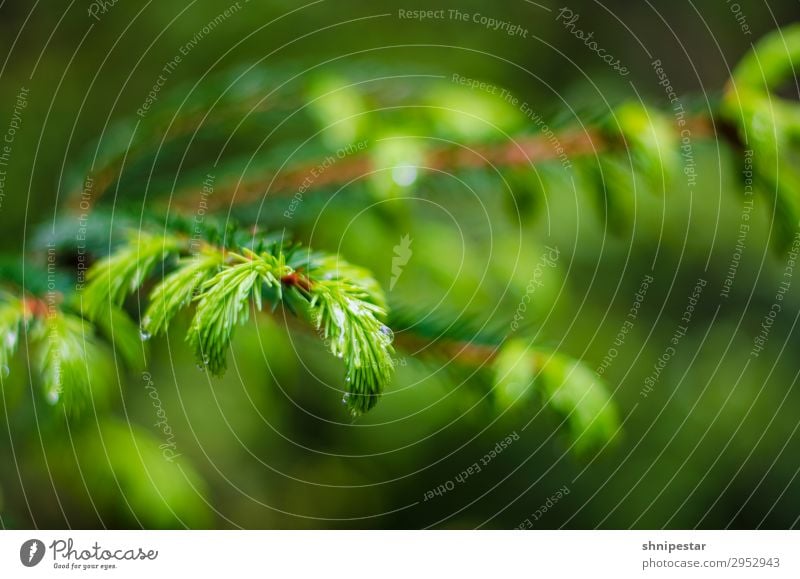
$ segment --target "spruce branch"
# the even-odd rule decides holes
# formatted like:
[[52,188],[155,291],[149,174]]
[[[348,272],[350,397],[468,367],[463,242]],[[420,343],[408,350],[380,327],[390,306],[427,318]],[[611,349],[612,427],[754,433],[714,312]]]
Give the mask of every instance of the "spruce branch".
[[[528,168],[561,158],[553,147],[550,137],[522,134],[513,137],[509,143],[476,144],[470,146],[471,151],[459,147],[445,146],[435,147],[427,150],[418,165],[431,170],[433,174],[440,172],[456,172],[494,167],[503,169]],[[287,168],[280,172],[265,170],[263,174],[251,177],[243,181],[237,178],[228,182],[221,182],[208,202],[209,208],[218,210],[233,205],[245,205],[262,201],[265,190],[273,197],[291,196],[295,194],[319,165],[319,160]],[[582,131],[571,129],[557,135],[564,153],[571,158],[590,157],[595,155],[626,151],[623,141],[592,127]],[[303,190],[309,193],[323,193],[335,186],[340,186],[380,169],[369,153],[355,155],[338,163]],[[178,208],[190,208],[196,204],[197,192],[195,186],[176,191],[171,203]],[[704,117],[695,117],[689,123],[695,135],[701,138],[710,136],[710,123]]]
[[2,292],[0,295],[0,374],[5,375],[8,371],[10,361],[15,353],[19,343],[20,333],[23,325],[29,317],[26,313],[26,309],[23,301],[8,293]]
[[180,240],[174,237],[152,235],[145,233],[131,234],[129,241],[107,258],[94,265],[87,274],[87,285],[83,292],[83,302],[87,316],[91,319],[98,317],[106,308],[123,305],[125,299],[139,288],[155,267],[180,248]]
[[452,314],[423,315],[413,307],[393,303],[391,323],[398,332],[397,347],[430,358],[451,361],[483,378],[490,396],[499,409],[517,412],[535,403],[544,405],[563,419],[578,454],[589,452],[609,442],[619,428],[618,411],[607,384],[587,364],[522,336],[536,333],[533,323],[519,328],[520,337],[508,339],[509,320],[498,320],[491,324],[480,325]]
[[103,402],[106,386],[113,378],[113,365],[109,347],[102,338],[109,340],[125,361],[133,365],[137,362],[138,331],[125,314],[113,307],[108,309],[94,322],[82,317],[75,296],[47,290],[46,298],[23,292],[20,288],[11,285],[0,292],[0,377],[5,378],[10,372],[10,363],[21,342],[26,340],[26,353],[30,354],[34,369],[33,378],[47,404],[61,406],[73,417],[77,417],[91,396],[98,404]]
[[769,34],[759,41],[738,64],[725,88],[721,108],[722,117],[736,129],[740,147],[748,149],[755,185],[774,207],[772,243],[780,250],[786,250],[791,244],[800,220],[800,172],[796,147],[800,140],[800,109],[796,102],[782,98],[775,93],[780,85],[792,79],[800,63],[800,25],[795,24]]
[[226,369],[226,356],[235,327],[246,322],[249,317],[249,303],[251,298],[256,309],[261,310],[263,293],[271,289],[277,292],[277,300],[280,300],[281,287],[280,278],[291,272],[284,262],[282,254],[277,257],[269,254],[258,254],[245,248],[243,256],[231,252],[230,257],[235,263],[226,266],[201,286],[201,294],[197,298],[197,309],[186,340],[194,347],[197,356],[213,375],[223,374]]
[[[399,113],[376,116],[374,124],[359,116],[377,104],[398,103],[390,93],[322,83],[312,95],[296,90],[276,106],[271,101],[259,112],[282,127],[284,110],[304,110],[286,130],[274,137],[283,144],[269,149],[247,174],[241,172],[242,159],[220,160],[214,194],[204,201],[207,209],[263,200],[265,190],[272,196],[328,190],[368,173],[383,173],[404,163],[436,170],[480,172],[491,166],[518,173],[565,156],[593,161],[600,172],[590,180],[609,219],[622,226],[631,204],[629,191],[640,177],[654,188],[667,188],[671,175],[680,170],[679,135],[685,129],[695,139],[713,139],[739,149],[744,143],[755,149],[754,169],[759,185],[770,193],[776,206],[775,238],[784,243],[800,219],[800,182],[795,149],[800,137],[800,111],[794,102],[779,99],[772,93],[791,75],[800,57],[800,27],[792,26],[764,39],[740,62],[721,100],[700,114],[687,109],[681,125],[658,109],[625,103],[584,130],[554,125],[554,136],[544,134],[517,110],[499,125],[512,139],[501,142],[477,123],[461,125],[462,113],[434,116],[451,101],[467,100],[463,112],[476,102],[455,86],[417,87],[405,93],[423,96],[427,106],[415,109],[413,122]],[[116,327],[126,325],[120,308],[128,296],[140,288],[161,262],[173,270],[152,290],[149,308],[142,322],[143,336],[164,332],[180,309],[197,306],[188,337],[200,360],[215,374],[223,371],[235,328],[249,319],[250,307],[261,311],[263,299],[304,316],[335,357],[343,359],[351,411],[362,412],[372,407],[392,374],[392,333],[386,325],[388,310],[380,287],[369,272],[340,261],[336,255],[304,253],[258,234],[248,244],[241,235],[206,238],[202,256],[189,255],[186,231],[175,229],[165,237],[135,232],[109,257],[92,267],[82,297],[83,314],[129,358],[135,358],[130,323],[118,339]],[[609,436],[617,420],[607,390],[588,368],[565,355],[500,337],[469,342],[452,326],[433,336],[405,334],[400,342],[426,345],[469,364],[495,367],[496,398],[502,403],[526,399],[534,392],[566,417],[576,438],[590,441]],[[85,330],[87,321],[62,311],[51,319],[33,311],[22,298],[23,314],[0,307],[0,330],[15,337],[29,316],[36,329],[61,337],[65,350],[43,348],[42,373],[61,378],[62,369],[55,353],[71,361],[90,353],[90,346],[77,347],[77,322]],[[247,90],[224,101],[202,136],[217,139],[259,98],[258,81]],[[93,199],[118,178],[128,141],[119,138],[109,154],[102,155]],[[416,146],[410,138],[397,160],[377,143],[387,136],[405,137],[424,124],[438,146]],[[202,103],[181,116],[165,150],[182,150],[181,139],[193,135],[194,124],[207,118]],[[132,153],[141,161],[154,155],[153,144],[162,142],[160,121],[143,122]],[[371,147],[346,152],[319,173],[320,159],[332,158],[332,147],[350,145],[359,138]],[[190,193],[176,202],[196,204],[196,183],[187,189],[183,180],[176,187]],[[307,147],[308,129],[330,126],[335,126]],[[13,339],[0,350],[0,362],[7,361],[17,343]],[[498,119],[494,105],[483,101],[477,108]],[[338,123],[341,110],[348,110],[351,121]],[[286,151],[301,152],[284,166]],[[455,141],[469,144],[462,148],[441,144]],[[512,386],[504,377],[518,375]],[[203,158],[193,160],[204,169]]]
[[190,303],[198,290],[219,268],[223,262],[222,253],[217,251],[205,251],[200,255],[182,258],[176,265],[176,269],[165,277],[155,288],[150,295],[150,303],[143,320],[142,325],[143,335],[147,337],[161,333],[167,330],[170,321],[179,311]]
[[[105,270],[104,277],[90,270],[92,284],[100,279],[111,288],[123,288],[122,297],[141,288],[155,264],[169,255],[184,256],[167,264],[174,268],[150,292],[150,303],[137,340],[136,327],[118,307],[86,304],[91,299],[111,300],[111,294],[92,290],[66,302],[80,311],[98,311],[93,320],[99,333],[112,340],[119,353],[134,362],[141,349],[141,339],[167,331],[173,317],[193,303],[197,307],[186,339],[192,344],[200,362],[216,375],[225,371],[227,353],[236,327],[249,319],[250,306],[261,311],[264,298],[275,307],[283,305],[307,320],[331,353],[345,364],[346,401],[353,414],[365,413],[375,405],[394,370],[393,332],[387,324],[388,314],[384,293],[369,271],[349,263],[338,256],[285,245],[283,235],[252,234],[236,230],[229,232],[227,246],[219,245],[218,233],[207,235],[218,243],[203,241],[197,254],[189,253],[190,244],[185,232],[174,231],[159,239],[146,232],[128,235],[113,255],[94,266]],[[420,325],[414,321],[421,317],[404,306],[396,310],[390,322],[403,331],[399,346],[449,358],[477,369],[493,367],[505,348],[503,325],[477,328],[467,320],[454,323],[445,318],[429,317]],[[81,349],[76,338],[79,324],[84,331],[89,323],[76,317],[59,316],[53,319],[65,351],[43,349],[42,368],[46,394],[53,401],[61,397],[70,408],[86,400],[91,382],[80,360],[102,358],[92,341]],[[575,378],[586,373],[566,356],[560,356],[554,363],[541,364],[551,378],[559,366],[573,369],[561,382],[573,384],[571,392],[586,393]],[[592,411],[582,410],[575,396],[562,395],[550,403],[556,411],[583,417],[583,426]],[[46,307],[33,300],[27,309],[45,319]],[[62,379],[61,359],[70,362]],[[534,356],[540,358],[548,351],[540,348]],[[599,422],[608,424],[610,413]],[[586,437],[596,441],[599,435]]]
[[394,368],[392,356],[393,332],[379,320],[386,317],[385,310],[371,301],[369,293],[360,286],[343,279],[317,280],[309,289],[310,299],[309,306],[313,314],[317,328],[329,346],[331,353],[337,357],[345,359],[346,377],[349,392],[346,398],[349,406],[354,413],[366,412],[376,404],[382,390],[381,386],[389,380]]
[[141,324],[142,339],[165,332],[178,312],[195,303],[196,309],[187,336],[200,364],[216,376],[224,373],[227,367],[226,358],[236,327],[248,321],[251,307],[260,312],[266,299],[275,308],[282,305],[306,318],[334,356],[344,361],[348,405],[352,412],[361,413],[374,406],[393,373],[392,331],[384,324],[387,314],[384,295],[378,283],[369,272],[336,256],[285,246],[282,235],[251,234],[247,243],[234,231],[225,247],[204,241],[200,253],[187,256],[189,243],[177,232],[160,239],[147,233],[129,236],[116,252],[90,270],[91,282],[82,295],[86,308],[98,320],[105,302],[122,303],[126,294],[139,290],[156,264],[169,255],[184,256],[171,265],[175,268],[150,291],[150,303]]
[[51,311],[44,320],[38,320],[31,330],[31,341],[36,354],[37,365],[45,400],[54,405],[61,401],[68,412],[75,415],[84,407],[90,398],[96,403],[100,401],[112,374],[109,359],[95,338],[92,326],[79,316],[61,311]]
[[[104,145],[115,153],[91,171],[97,176],[90,202],[101,200],[104,189],[121,179],[122,159],[153,156],[163,145],[182,152],[191,133],[229,150],[230,129],[244,139],[245,127],[235,122],[242,114],[256,112],[251,124],[280,127],[280,145],[263,150],[255,157],[242,157],[232,154],[214,161],[214,193],[203,200],[210,210],[260,203],[267,191],[270,197],[292,196],[298,192],[323,194],[365,176],[372,193],[381,194],[380,178],[388,176],[386,136],[412,137],[423,124],[429,144],[424,146],[406,139],[393,139],[394,146],[405,140],[407,153],[395,161],[430,169],[429,175],[500,168],[505,171],[537,168],[554,161],[631,153],[638,170],[654,171],[675,169],[676,145],[682,130],[688,130],[694,139],[727,140],[731,135],[727,131],[714,132],[715,110],[689,110],[680,127],[658,108],[622,103],[599,120],[595,117],[582,127],[557,121],[546,131],[519,110],[480,93],[433,76],[423,80],[380,75],[360,82],[354,79],[364,76],[364,69],[352,69],[333,79],[327,74],[310,80],[310,92],[282,86],[256,108],[252,88],[260,85],[265,92],[275,88],[275,76],[255,69],[244,81],[220,87],[219,94],[209,92],[193,106],[168,110],[158,124],[151,115],[138,127],[134,144],[117,135]],[[208,170],[200,153],[196,168],[185,167],[177,182],[171,169],[168,176],[171,194],[168,201],[172,208],[196,209],[198,185]],[[137,186],[138,170],[129,168],[131,185]],[[129,121],[120,135],[128,135],[137,123]],[[412,103],[413,113],[401,113],[403,106]],[[488,129],[495,126],[508,136],[500,141],[498,131]],[[163,122],[174,123],[165,137]],[[180,104],[182,100],[165,98],[164,103]],[[387,111],[369,118],[371,109]],[[653,150],[660,152],[664,160],[651,156]],[[199,114],[206,107],[215,114]],[[148,178],[158,179],[158,168]],[[169,156],[169,148],[157,156]],[[326,159],[336,159],[329,167]],[[462,146],[447,144],[458,141]]]

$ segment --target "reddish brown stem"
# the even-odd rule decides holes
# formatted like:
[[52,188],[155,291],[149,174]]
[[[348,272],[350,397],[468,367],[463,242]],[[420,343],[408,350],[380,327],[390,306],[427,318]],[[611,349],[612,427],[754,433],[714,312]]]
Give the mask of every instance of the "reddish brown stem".
[[[600,131],[593,129],[579,131],[573,130],[556,135],[560,149],[554,147],[552,139],[544,135],[518,137],[502,144],[480,145],[470,148],[447,146],[431,149],[421,164],[433,170],[448,171],[462,168],[531,166],[537,163],[559,159],[565,155],[569,158],[597,154],[610,149],[625,146],[622,139],[611,139]],[[251,179],[225,187],[221,185],[215,189],[214,195],[205,200],[211,210],[235,204],[246,204],[260,201],[266,196],[292,196],[305,184],[305,192],[310,192],[325,186],[345,184],[375,170],[370,154],[362,153],[339,161],[323,173],[317,175],[309,186],[308,178],[318,167],[318,163],[306,163],[292,167],[281,173],[267,173]],[[714,136],[713,126],[708,118],[699,116],[688,119],[687,126],[695,137],[705,138]],[[173,206],[178,209],[196,205],[196,188],[177,192],[172,199]]]

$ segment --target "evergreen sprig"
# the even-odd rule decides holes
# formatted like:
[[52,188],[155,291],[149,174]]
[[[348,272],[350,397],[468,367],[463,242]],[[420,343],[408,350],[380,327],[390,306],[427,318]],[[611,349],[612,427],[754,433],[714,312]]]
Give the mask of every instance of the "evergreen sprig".
[[46,400],[53,405],[61,401],[66,409],[73,414],[77,414],[91,399],[95,404],[102,400],[112,375],[110,359],[96,338],[92,325],[77,315],[61,311],[50,311],[44,319],[38,319],[31,331],[31,340],[34,350],[42,389]]
[[[483,366],[488,361],[496,368],[494,395],[502,402],[521,400],[534,391],[565,417],[580,446],[612,436],[618,418],[607,389],[588,367],[567,356],[525,343],[505,342],[505,334],[442,320],[390,320],[382,290],[370,272],[347,263],[335,255],[300,251],[283,244],[282,236],[268,237],[243,228],[230,234],[227,225],[205,235],[200,252],[190,253],[189,235],[195,224],[167,223],[159,236],[149,226],[118,239],[119,220],[106,220],[95,210],[87,242],[94,257],[112,242],[118,248],[91,268],[84,291],[50,307],[20,292],[0,296],[0,367],[5,369],[15,351],[23,329],[38,357],[45,394],[75,407],[95,392],[92,372],[109,364],[105,338],[130,366],[140,361],[141,339],[166,332],[176,314],[194,304],[196,309],[187,337],[200,359],[214,375],[225,370],[226,355],[237,326],[248,321],[251,307],[260,311],[263,300],[304,316],[335,357],[343,359],[350,409],[358,413],[373,407],[393,372],[392,333],[386,322],[448,349],[472,353],[460,359]],[[479,179],[482,167],[496,166],[515,181],[514,211],[526,192],[539,199],[563,174],[561,153],[554,153],[550,138],[519,111],[432,76],[414,81],[361,71],[364,81],[354,82],[351,74],[311,82],[311,91],[294,83],[265,99],[264,87],[282,87],[279,73],[255,69],[244,84],[223,76],[200,88],[184,106],[184,95],[162,99],[163,107],[140,124],[136,119],[114,132],[88,158],[96,159],[93,203],[108,203],[111,184],[133,199],[146,167],[155,196],[175,190],[189,192],[182,200],[196,205],[197,177],[209,164],[201,151],[184,154],[197,129],[202,129],[201,142],[223,141],[231,153],[218,161],[213,199],[203,199],[210,211],[235,199],[234,211],[247,215],[247,203],[263,202],[265,186],[271,194],[294,194],[326,155],[337,163],[304,190],[323,192],[368,173],[374,176],[350,190],[381,198],[396,194],[401,186],[438,186],[436,170],[413,175],[413,185],[395,183],[393,168],[424,166],[461,171]],[[775,202],[773,241],[785,246],[800,219],[800,176],[795,145],[800,141],[800,107],[773,94],[800,61],[800,27],[794,25],[765,38],[739,64],[721,100],[705,108],[686,106],[686,121],[694,137],[754,149],[753,167],[757,183]],[[663,191],[681,170],[679,128],[667,112],[637,104],[622,103],[603,118],[592,118],[588,129],[551,124],[568,163],[573,162],[611,226],[624,226],[634,207],[638,182]],[[139,329],[123,310],[126,298],[141,289],[162,263],[164,274],[149,294],[150,302]],[[279,144],[251,164],[252,139],[262,140],[264,124],[277,127],[271,138]],[[74,216],[68,216],[56,232],[59,253],[74,243]],[[177,183],[171,163],[179,154],[192,162]],[[428,146],[408,137],[423,127],[440,145]],[[258,121],[239,130],[241,111],[255,111]],[[481,155],[470,156],[446,143],[466,142]],[[717,119],[739,131],[713,133]],[[403,107],[409,97],[425,101],[426,107]],[[514,138],[510,143],[498,142],[495,127]],[[86,180],[76,179],[76,201]],[[215,86],[220,79],[225,87],[222,101]],[[265,212],[271,219],[280,218],[284,211]],[[228,146],[233,124],[238,138]],[[18,287],[34,288],[27,280]]]
[[177,263],[175,271],[168,274],[152,292],[150,296],[150,303],[143,320],[142,326],[143,336],[148,337],[152,334],[160,334],[168,329],[169,323],[176,313],[190,303],[198,290],[221,266],[223,261],[221,252],[215,251],[206,251],[201,254],[184,258]]
[[313,326],[332,354],[344,361],[347,405],[354,414],[365,412],[374,406],[393,373],[393,334],[385,324],[387,313],[384,296],[379,284],[369,272],[336,256],[286,246],[282,237],[263,234],[252,237],[246,245],[236,245],[230,242],[225,247],[204,242],[199,253],[188,255],[189,243],[179,234],[159,237],[142,231],[139,235],[132,235],[111,256],[95,265],[88,274],[90,282],[82,295],[82,304],[92,319],[101,319],[110,306],[122,303],[127,295],[140,289],[156,265],[172,255],[182,257],[171,264],[175,268],[150,291],[150,302],[141,325],[141,338],[164,333],[175,316],[194,302],[196,309],[187,336],[200,364],[214,375],[224,374],[227,366],[226,358],[236,327],[248,322],[251,307],[260,312],[265,299],[275,308],[283,304],[291,311],[302,314]]
[[385,319],[386,313],[382,307],[371,302],[369,293],[360,286],[346,279],[331,279],[316,281],[309,290],[310,298],[309,306],[313,313],[317,329],[328,344],[332,354],[345,360],[348,393],[345,398],[354,413],[366,412],[376,404],[381,392],[380,385],[387,382],[391,377],[394,367],[392,356],[393,332],[379,320]]
[[127,297],[138,289],[156,266],[163,261],[171,254],[179,250],[182,244],[179,239],[168,235],[160,236],[141,232],[130,234],[130,239],[108,257],[94,265],[86,275],[87,285],[83,292],[83,302],[86,314],[93,320],[109,307],[122,305]]
[[226,370],[226,356],[235,327],[244,323],[249,319],[249,304],[251,300],[257,310],[262,310],[262,297],[265,291],[274,290],[277,294],[277,300],[280,301],[281,287],[280,279],[291,271],[284,262],[284,255],[258,254],[245,248],[242,255],[232,253],[228,254],[233,261],[201,286],[201,292],[197,299],[197,309],[187,339],[194,348],[197,356],[212,374],[219,375]]
[[137,327],[123,311],[112,305],[91,321],[83,313],[78,295],[48,290],[43,295],[24,292],[13,284],[0,291],[0,382],[11,373],[11,360],[24,340],[25,352],[33,362],[32,378],[43,398],[49,405],[62,407],[70,416],[77,417],[83,408],[90,403],[100,405],[104,403],[109,384],[114,378],[114,359],[111,348],[131,368],[142,364],[142,350]]
[[4,374],[8,371],[10,360],[15,353],[18,346],[21,328],[26,319],[26,311],[22,300],[8,293],[4,292],[0,295],[0,373]]
[[737,129],[742,146],[752,152],[751,160],[755,186],[774,207],[772,241],[779,249],[786,250],[792,242],[800,217],[800,173],[796,146],[800,139],[800,108],[795,101],[785,99],[774,93],[781,85],[793,77],[800,62],[800,25],[796,24],[776,31],[764,37],[742,60],[735,69],[723,96],[721,110],[723,118]]

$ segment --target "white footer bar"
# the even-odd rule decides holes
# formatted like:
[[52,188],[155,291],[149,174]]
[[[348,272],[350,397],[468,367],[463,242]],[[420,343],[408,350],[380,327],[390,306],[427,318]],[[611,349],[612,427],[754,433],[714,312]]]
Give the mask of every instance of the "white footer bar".
[[349,531],[1,531],[0,536],[0,577],[105,577],[114,578],[167,577],[179,573],[226,574],[230,577],[317,577],[328,579],[390,578],[417,579],[432,577],[482,578],[497,577],[577,577],[580,572],[589,577],[800,577],[800,535],[792,531]]

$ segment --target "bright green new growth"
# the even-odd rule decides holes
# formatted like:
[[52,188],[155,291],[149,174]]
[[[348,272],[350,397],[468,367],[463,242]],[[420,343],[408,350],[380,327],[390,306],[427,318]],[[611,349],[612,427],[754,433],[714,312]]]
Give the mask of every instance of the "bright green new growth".
[[256,310],[261,310],[263,291],[271,289],[277,291],[280,300],[281,283],[279,279],[291,271],[285,263],[283,255],[258,254],[245,249],[245,255],[228,254],[236,263],[224,267],[221,271],[202,285],[195,316],[188,334],[187,339],[194,348],[197,356],[213,375],[223,374],[227,367],[226,356],[236,325],[245,323],[249,317],[249,302],[252,297]]
[[12,296],[4,294],[0,294],[0,374],[5,374],[8,370],[10,360],[16,351],[19,340],[19,334],[22,324],[25,319],[24,307],[22,301]]
[[567,418],[576,451],[582,453],[611,440],[619,427],[619,420],[616,408],[607,389],[592,370],[578,361],[558,353],[548,353],[539,351],[537,357],[546,403]]
[[535,365],[528,345],[521,339],[514,339],[505,343],[498,353],[493,363],[493,369],[495,376],[495,386],[493,393],[495,401],[502,407],[510,407],[526,398],[531,390],[535,375]]
[[112,373],[110,368],[109,359],[102,351],[93,334],[92,326],[80,317],[66,313],[57,311],[47,315],[45,319],[37,322],[32,329],[31,338],[36,350],[36,358],[45,398],[51,405],[62,401],[68,412],[77,413],[90,400],[99,401]]
[[774,206],[775,243],[781,249],[787,249],[792,242],[797,224],[800,220],[800,173],[793,145],[800,141],[800,111],[796,102],[783,99],[773,92],[793,77],[800,60],[800,25],[796,24],[776,31],[763,38],[754,49],[743,58],[734,71],[723,98],[721,111],[724,116],[737,130],[744,147],[749,150],[755,182]]
[[344,398],[353,414],[358,414],[368,411],[378,402],[382,389],[381,385],[389,381],[394,369],[392,340],[394,334],[384,323],[387,317],[386,301],[382,289],[368,270],[351,264],[335,256],[317,253],[309,255],[305,267],[311,284],[307,288],[295,286],[296,292],[308,301],[308,315],[333,355],[345,360],[347,393]]
[[318,280],[346,280],[356,287],[352,291],[359,294],[365,300],[381,308],[382,312],[381,317],[385,316],[387,307],[385,295],[380,284],[375,279],[370,271],[362,267],[350,263],[338,256],[319,252],[310,252],[307,257],[303,257],[303,263],[297,267],[306,269],[309,277]]
[[[0,377],[8,376],[10,360],[17,350],[23,327],[27,330],[24,335],[37,371],[35,375],[45,400],[52,405],[60,402],[70,414],[78,414],[91,396],[99,403],[113,375],[111,361],[107,350],[96,337],[97,331],[109,337],[122,357],[134,365],[137,359],[135,348],[138,344],[138,334],[129,318],[115,308],[109,309],[95,324],[63,309],[62,305],[47,306],[33,298],[23,299],[2,291],[0,300]],[[113,339],[108,331],[113,325]]]
[[366,412],[376,404],[381,392],[380,385],[389,381],[394,368],[391,345],[393,338],[392,331],[378,320],[385,317],[386,312],[379,306],[369,301],[369,294],[361,287],[342,279],[316,281],[310,291],[311,296],[310,307],[316,320],[316,326],[329,347],[332,354],[345,360],[348,393],[345,397],[349,406],[354,413]]
[[[183,309],[195,302],[196,309],[187,337],[200,364],[214,375],[223,374],[227,367],[227,355],[236,327],[249,321],[250,305],[260,312],[264,298],[276,307],[282,304],[305,315],[333,355],[344,360],[348,407],[355,415],[374,407],[393,372],[392,332],[383,323],[387,315],[384,296],[379,285],[370,272],[331,255],[309,252],[285,251],[281,242],[262,239],[255,250],[240,246],[235,251],[206,244],[200,253],[177,260],[174,270],[164,277],[150,293],[150,303],[141,323],[141,339],[166,332],[172,319]],[[129,236],[130,242],[90,271],[90,282],[83,294],[82,305],[106,334],[115,330],[107,327],[116,309],[103,305],[122,303],[127,295],[139,289],[155,266],[171,255],[185,251],[188,244],[176,236],[157,238],[148,234]],[[134,358],[135,350],[126,338],[131,332],[124,332],[118,345],[126,357]]]
[[215,251],[210,251],[204,254],[185,258],[178,262],[176,270],[165,277],[161,283],[150,293],[150,304],[144,317],[142,325],[143,335],[155,335],[166,331],[172,318],[181,309],[189,304],[198,290],[222,265],[222,253]]
[[678,154],[678,137],[669,121],[662,112],[649,109],[640,103],[627,103],[617,108],[615,115],[619,130],[624,138],[634,165],[645,178],[651,181],[650,186],[655,191],[664,191],[667,178],[672,177],[680,161]]
[[132,234],[129,243],[123,246],[110,256],[94,265],[86,275],[88,284],[83,293],[83,302],[87,316],[92,320],[102,313],[105,308],[122,305],[126,297],[138,289],[155,267],[181,246],[176,238],[168,236],[157,236],[144,233]]

